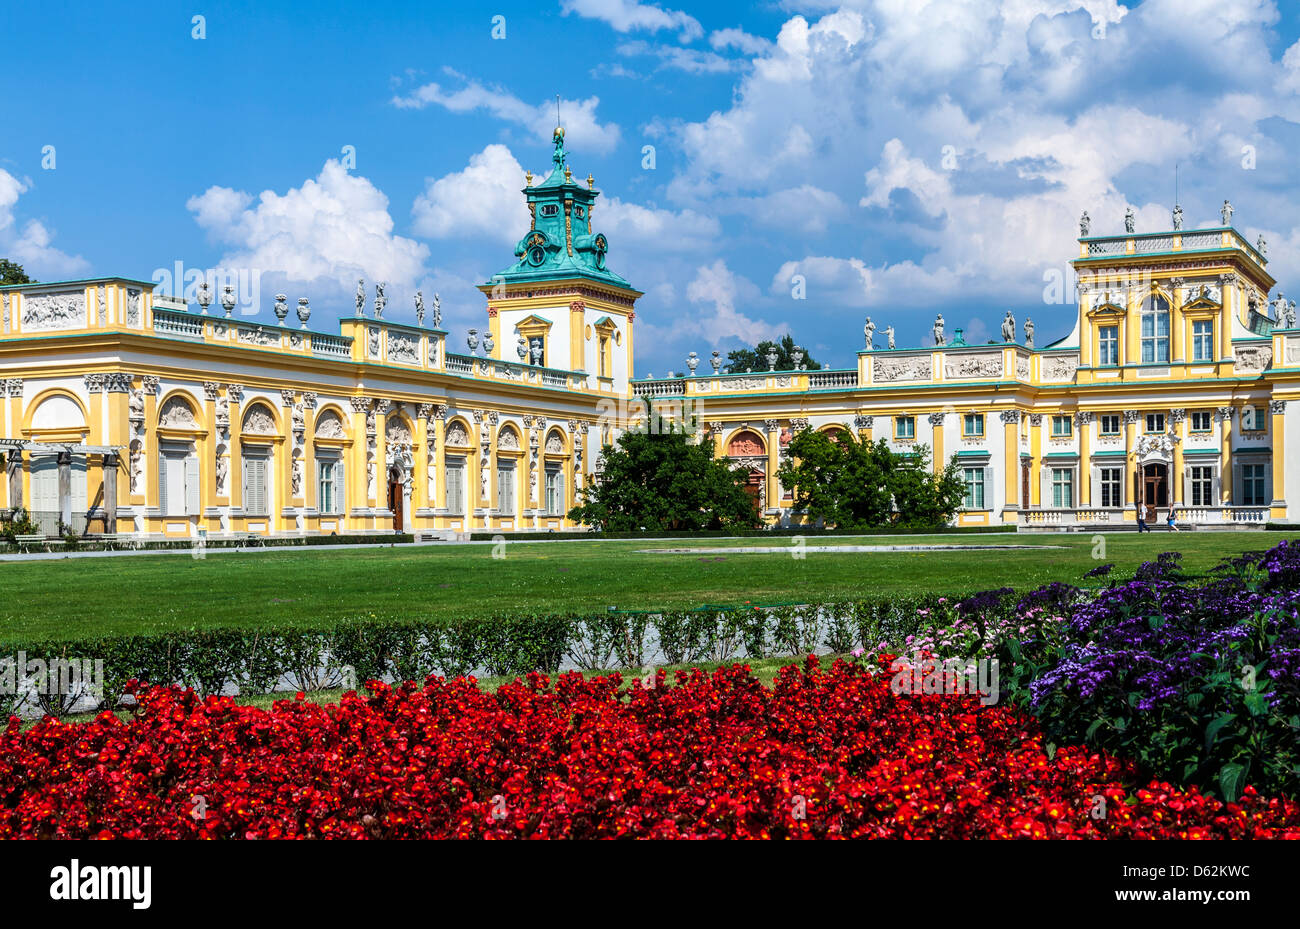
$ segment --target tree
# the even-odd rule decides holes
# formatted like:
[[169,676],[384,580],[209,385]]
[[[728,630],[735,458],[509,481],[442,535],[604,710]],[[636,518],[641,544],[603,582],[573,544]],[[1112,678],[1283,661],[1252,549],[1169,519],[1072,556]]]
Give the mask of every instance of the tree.
[[608,531],[727,529],[755,528],[759,521],[752,497],[745,490],[746,475],[713,458],[712,444],[695,444],[682,432],[634,432],[623,433],[616,446],[605,446],[603,479],[582,489],[583,502],[568,513],[570,519]]
[[5,258],[0,258],[0,285],[37,283],[25,273],[22,266]]
[[[777,370],[795,370],[796,366],[791,357],[792,352],[796,346],[791,335],[787,334],[778,342],[765,340],[759,343],[754,350],[744,349],[734,350],[728,353],[725,371],[730,374],[742,373],[747,370],[760,371],[768,370],[766,355],[770,351],[775,351],[778,357],[775,366]],[[808,370],[821,369],[821,364],[816,362],[806,351],[802,362]]]
[[778,471],[783,486],[793,487],[795,508],[805,511],[810,518],[838,528],[865,529],[893,526],[910,528],[940,526],[950,521],[964,498],[965,488],[955,456],[939,475],[929,468],[930,449],[919,445],[911,457],[893,453],[883,439],[874,443],[858,439],[846,429],[831,435],[803,429],[789,442],[789,456]]

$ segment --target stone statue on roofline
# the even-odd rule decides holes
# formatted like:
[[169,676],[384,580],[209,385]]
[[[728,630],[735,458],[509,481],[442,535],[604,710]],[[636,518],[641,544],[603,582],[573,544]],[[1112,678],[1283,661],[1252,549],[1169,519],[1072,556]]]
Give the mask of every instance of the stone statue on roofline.
[[1012,311],[1008,309],[1004,317],[1001,328],[1002,342],[1014,342],[1015,338],[1016,322]]
[[1083,211],[1079,220],[1080,237],[1088,237],[1090,234],[1091,219],[1087,211]]
[[895,330],[892,325],[888,325],[885,330],[887,339],[887,348],[891,350],[895,349]]
[[1222,225],[1226,227],[1231,225],[1231,221],[1234,209],[1229,200],[1225,198],[1221,212]]
[[360,318],[364,316],[364,307],[366,299],[364,284],[364,279],[359,279],[356,294],[356,317]]
[[1181,206],[1176,204],[1172,214],[1173,229],[1176,231],[1182,230],[1183,226],[1183,221],[1184,215]]
[[1031,318],[1027,317],[1023,325],[1025,344],[1027,348],[1034,348],[1034,325]]
[[1135,213],[1132,207],[1127,206],[1124,221],[1126,233],[1133,234],[1135,231]]
[[877,328],[869,316],[866,319],[864,327],[865,348],[868,352],[873,350],[874,333]]
[[936,346],[942,346],[946,344],[946,340],[944,330],[945,322],[941,314],[937,314],[935,322],[933,326],[933,330],[934,341]]
[[433,327],[441,330],[442,322],[442,318],[439,293],[435,293],[433,302],[434,318]]

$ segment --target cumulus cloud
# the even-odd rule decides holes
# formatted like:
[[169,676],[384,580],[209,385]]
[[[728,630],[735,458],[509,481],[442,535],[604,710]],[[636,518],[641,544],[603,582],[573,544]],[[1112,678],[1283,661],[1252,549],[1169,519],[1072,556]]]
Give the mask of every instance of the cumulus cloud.
[[350,174],[336,159],[326,161],[319,175],[282,194],[267,189],[255,198],[247,192],[216,186],[186,201],[198,224],[215,240],[230,247],[221,260],[226,267],[257,269],[277,281],[330,285],[350,293],[359,277],[408,286],[425,273],[428,246],[395,234],[387,197],[366,178]]
[[695,276],[686,287],[686,297],[692,303],[711,310],[704,309],[681,324],[683,330],[704,336],[711,345],[736,340],[746,345],[753,345],[762,340],[777,337],[789,328],[785,323],[771,324],[749,317],[737,307],[737,301],[744,299],[754,300],[759,296],[758,289],[749,281],[731,271],[724,260],[720,259],[709,265],[699,267]]
[[525,170],[505,145],[491,144],[471,157],[466,169],[434,179],[427,179],[425,189],[416,199],[412,207],[413,229],[419,235],[432,238],[475,235],[513,246],[528,228],[530,220],[525,198],[521,192],[525,182]]
[[41,222],[32,218],[20,224],[15,214],[15,208],[20,197],[30,189],[30,184],[0,169],[0,254],[23,266],[28,275],[37,279],[67,279],[88,273],[90,265],[83,257],[70,255],[53,246],[53,233]]
[[682,42],[687,42],[703,36],[703,28],[695,18],[681,11],[663,9],[655,5],[639,3],[634,0],[562,0],[561,7],[564,14],[576,14],[582,17],[603,21],[617,32],[646,31],[653,33],[662,30],[677,31]]
[[[527,131],[532,141],[550,141],[556,122],[556,102],[552,99],[531,105],[505,90],[468,79],[460,89],[449,89],[436,82],[425,83],[405,94],[394,95],[390,103],[403,109],[422,109],[432,105],[440,106],[453,113],[465,113],[483,110],[500,120],[522,127]],[[603,153],[611,151],[618,143],[621,129],[615,124],[601,124],[595,115],[600,98],[594,96],[581,100],[561,100],[561,116],[566,132],[566,145],[574,149]],[[447,71],[450,76],[460,78],[454,71]]]

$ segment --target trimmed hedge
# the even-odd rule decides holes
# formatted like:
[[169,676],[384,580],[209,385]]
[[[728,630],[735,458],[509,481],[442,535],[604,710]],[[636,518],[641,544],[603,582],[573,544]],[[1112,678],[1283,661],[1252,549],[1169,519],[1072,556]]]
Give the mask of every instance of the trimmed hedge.
[[612,532],[563,530],[559,531],[541,530],[509,532],[474,531],[469,534],[472,541],[492,541],[499,537],[508,541],[543,538],[557,540],[637,539],[730,538],[813,536],[859,536],[993,533],[1015,533],[1018,527],[1012,525],[983,527],[885,528],[863,530],[835,529],[820,529],[809,527],[799,527],[728,531],[724,530],[701,530],[677,532]]
[[[421,680],[433,673],[449,678],[479,672],[496,677],[558,671],[565,663],[585,671],[803,654],[821,650],[842,654],[859,646],[869,650],[885,639],[896,641],[925,627],[926,615],[937,615],[941,597],[924,597],[636,613],[512,615],[454,620],[355,619],[326,630],[267,627],[106,636],[15,645],[4,660],[23,650],[26,659],[103,659],[102,694],[76,693],[37,698],[41,709],[53,715],[66,715],[83,695],[93,696],[100,710],[116,708],[128,680],[191,687],[202,693],[219,693],[234,688],[244,695],[272,692],[282,680],[304,692],[361,685],[368,680]],[[22,698],[0,693],[0,717],[22,708]]]
[[[388,545],[414,542],[414,535],[407,533],[388,533],[390,534],[325,535],[290,537],[263,537],[261,544],[267,547],[294,547],[368,544],[366,545]],[[179,540],[153,540],[140,542],[136,550],[143,551],[191,550],[197,547],[193,539]],[[108,550],[108,545],[95,536],[76,537],[75,543],[62,548],[51,548],[52,554],[67,551],[97,551]],[[250,547],[246,537],[207,539],[204,547],[211,549],[244,548]],[[18,552],[18,546],[14,543],[0,542],[0,552]],[[62,540],[58,538],[50,538],[51,545],[56,545]]]

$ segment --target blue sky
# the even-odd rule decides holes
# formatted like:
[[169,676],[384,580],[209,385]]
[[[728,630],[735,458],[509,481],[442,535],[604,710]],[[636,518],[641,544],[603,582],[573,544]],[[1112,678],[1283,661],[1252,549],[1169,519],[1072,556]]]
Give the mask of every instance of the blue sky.
[[413,291],[440,292],[447,326],[457,334],[484,321],[484,299],[472,287],[508,264],[528,220],[520,194],[524,170],[548,167],[555,94],[561,95],[573,170],[603,191],[592,226],[610,237],[609,265],[646,293],[638,309],[638,374],[682,369],[685,353],[729,349],[788,331],[831,366],[851,366],[865,316],[896,327],[900,345],[923,344],[936,311],[975,342],[993,336],[1005,309],[1034,318],[1040,344],[1068,333],[1074,309],[1043,297],[1053,278],[1067,275],[1081,209],[1090,211],[1094,234],[1120,230],[1126,205],[1136,209],[1140,232],[1167,228],[1178,164],[1179,196],[1189,226],[1215,224],[1225,196],[1236,205],[1236,226],[1269,242],[1270,269],[1287,291],[1300,255],[1300,4],[1253,0],[877,0],[760,4],[550,0],[534,3],[144,2],[4,4],[0,30],[8,39],[0,64],[9,116],[0,149],[0,250],[43,280],[118,274],[151,280],[159,269],[256,269],[267,316],[273,293],[310,297],[320,328],[351,309],[356,277],[387,280],[390,318],[411,318]]

